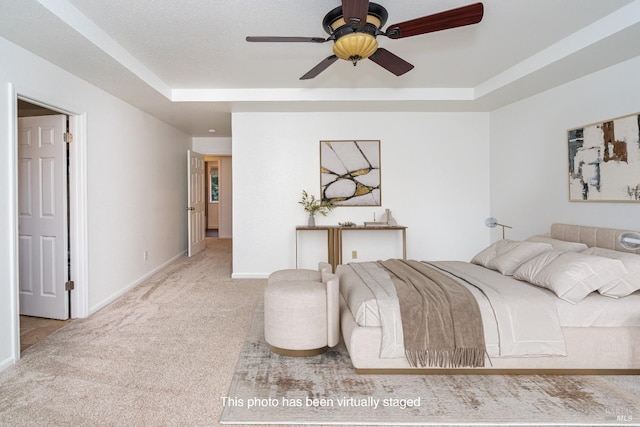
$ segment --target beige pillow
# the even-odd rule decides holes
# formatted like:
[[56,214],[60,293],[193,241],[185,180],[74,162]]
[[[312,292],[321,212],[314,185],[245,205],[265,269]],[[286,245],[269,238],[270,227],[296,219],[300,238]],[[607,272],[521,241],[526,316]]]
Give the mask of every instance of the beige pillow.
[[607,288],[603,288],[597,289],[601,294],[612,297],[622,297],[627,296],[640,289],[640,255],[622,252],[597,247],[593,247],[581,252],[585,254],[604,257],[620,260],[624,265],[628,274],[624,275],[616,282],[612,284]]
[[553,250],[538,255],[520,266],[514,273],[514,278],[527,281],[534,284],[536,276],[545,268],[561,255],[565,252]]
[[528,238],[526,241],[533,242],[538,242],[547,243],[552,245],[554,249],[565,252],[580,252],[585,250],[589,247],[584,243],[565,241],[551,238],[547,236],[536,235]]
[[545,252],[550,251],[554,248],[548,243],[542,243],[515,241],[507,239],[503,239],[496,242],[476,255],[470,262],[478,264],[497,271],[504,275],[512,275],[520,265],[539,254]]
[[470,263],[481,265],[485,267],[489,268],[489,264],[497,255],[497,251],[496,246],[502,241],[497,241],[489,246],[478,253],[471,259]]
[[612,281],[617,281],[621,276],[626,274],[626,269],[621,261],[603,257],[590,255],[574,252],[563,252],[556,250],[540,254],[522,265],[515,271],[513,277],[552,290],[559,298],[574,304],[580,301],[593,291],[610,286]]

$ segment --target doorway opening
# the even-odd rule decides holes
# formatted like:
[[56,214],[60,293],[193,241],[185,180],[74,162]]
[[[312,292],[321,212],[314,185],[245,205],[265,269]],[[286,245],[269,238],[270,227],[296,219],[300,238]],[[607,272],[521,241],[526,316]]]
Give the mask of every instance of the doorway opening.
[[72,262],[70,230],[70,175],[69,136],[70,118],[67,114],[18,98],[17,105],[18,127],[17,131],[18,155],[17,169],[18,189],[18,256],[19,282],[18,286],[19,308],[20,352],[44,338],[64,325],[71,317]]
[[213,238],[228,239],[232,239],[232,183],[231,156],[225,155],[216,155],[204,154],[205,166],[205,200],[207,201],[206,208],[206,237]]
[[219,182],[219,160],[208,160],[206,155],[205,157],[206,171],[207,176],[206,179],[207,184],[206,189],[207,208],[206,209],[206,237],[219,238],[219,221],[220,217],[219,208],[219,195],[220,191]]

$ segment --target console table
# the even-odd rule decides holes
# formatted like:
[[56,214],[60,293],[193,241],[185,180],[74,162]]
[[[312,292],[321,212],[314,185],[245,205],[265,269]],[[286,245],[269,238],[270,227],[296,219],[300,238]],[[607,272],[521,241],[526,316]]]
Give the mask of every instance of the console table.
[[298,266],[298,233],[304,231],[327,231],[327,245],[328,263],[331,264],[334,271],[337,265],[342,264],[342,234],[345,232],[356,231],[385,231],[394,230],[401,231],[402,235],[403,254],[401,258],[406,259],[406,226],[396,225],[382,225],[368,226],[360,225],[347,227],[336,225],[329,225],[325,226],[296,226],[296,269]]

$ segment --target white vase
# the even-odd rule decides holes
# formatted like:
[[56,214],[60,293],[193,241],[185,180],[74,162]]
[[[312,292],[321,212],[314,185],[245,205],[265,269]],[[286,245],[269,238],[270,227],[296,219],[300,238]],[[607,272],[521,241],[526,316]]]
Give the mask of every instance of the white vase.
[[392,217],[391,212],[389,209],[386,209],[386,221],[388,225],[393,226],[397,225],[397,221]]
[[313,214],[309,214],[308,222],[308,226],[313,227],[315,226],[315,218]]

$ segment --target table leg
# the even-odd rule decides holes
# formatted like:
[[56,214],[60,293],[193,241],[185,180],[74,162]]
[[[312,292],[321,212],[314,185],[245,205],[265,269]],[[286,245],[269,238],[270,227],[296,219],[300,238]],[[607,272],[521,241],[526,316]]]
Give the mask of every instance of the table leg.
[[332,266],[334,272],[335,272],[336,266],[341,263],[341,244],[340,232],[338,228],[330,228],[327,230],[328,250],[328,261]]
[[[343,260],[343,256],[342,235],[342,230],[337,228],[336,232],[338,241],[337,243],[338,255],[338,264],[342,264]],[[335,268],[334,271],[335,273]]]
[[403,228],[402,230],[403,248],[403,259],[405,260],[407,259],[406,250],[406,229]]

